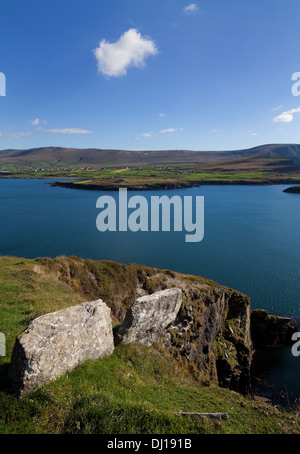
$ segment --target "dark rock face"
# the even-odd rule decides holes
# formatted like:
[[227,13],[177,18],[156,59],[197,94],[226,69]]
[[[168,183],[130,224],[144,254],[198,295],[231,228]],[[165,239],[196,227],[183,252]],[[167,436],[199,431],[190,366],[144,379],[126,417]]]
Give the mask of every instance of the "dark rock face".
[[291,338],[293,333],[298,331],[297,324],[295,320],[289,318],[270,315],[264,310],[253,310],[251,314],[251,335],[255,349],[278,348],[291,343]]
[[102,300],[85,303],[39,317],[31,322],[26,330],[17,338],[13,352],[9,373],[13,389],[17,395],[21,397],[26,393],[35,389],[47,382],[73,369],[87,359],[94,359],[113,354],[114,348],[110,310]]
[[218,381],[221,386],[236,390],[246,394],[251,390],[251,372],[252,350],[252,342],[250,330],[250,303],[249,299],[236,294],[232,294],[228,302],[228,313],[222,329],[218,335],[216,341],[216,345],[217,357],[216,361],[218,376]]
[[209,381],[212,379],[223,386],[243,392],[248,392],[250,388],[250,369],[252,352],[250,330],[250,304],[248,298],[241,294],[227,289],[222,288],[208,292],[193,289],[185,295],[188,301],[180,311],[175,321],[167,331],[165,346],[179,359],[184,359],[191,368],[198,372]]
[[292,193],[297,194],[295,193],[300,193],[300,186],[293,186],[288,188],[284,190],[283,191],[283,192],[288,193]]

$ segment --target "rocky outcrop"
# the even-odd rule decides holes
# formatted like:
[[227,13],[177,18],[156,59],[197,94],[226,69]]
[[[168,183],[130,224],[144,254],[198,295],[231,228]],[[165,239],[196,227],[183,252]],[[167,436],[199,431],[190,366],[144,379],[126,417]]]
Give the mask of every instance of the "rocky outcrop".
[[115,338],[117,344],[122,344],[137,343],[149,346],[161,341],[166,332],[166,328],[174,321],[181,306],[182,302],[182,292],[179,288],[166,289],[168,290],[159,291],[151,295],[143,296],[135,300],[127,312],[124,322],[117,332]]
[[168,350],[179,359],[186,361],[187,365],[203,380],[209,382],[213,380],[224,386],[247,393],[250,388],[250,372],[252,349],[250,331],[250,303],[248,298],[240,293],[225,288],[209,289],[202,287],[195,287],[185,291],[185,303],[181,309],[175,321],[168,330],[165,345]]
[[251,332],[254,348],[259,350],[269,348],[279,348],[290,343],[291,343],[292,334],[298,331],[297,324],[295,320],[285,317],[281,317],[267,314],[269,313],[264,310],[253,310],[251,316]]
[[156,342],[162,342],[165,348],[180,361],[185,363],[201,381],[208,382],[212,380],[224,386],[247,393],[250,388],[250,372],[252,353],[252,346],[250,328],[250,302],[246,296],[233,290],[217,286],[208,281],[204,282],[178,280],[176,276],[169,276],[168,285],[174,284],[177,288],[161,291],[136,299],[127,312],[125,319],[115,336],[116,344],[139,343],[149,346]]
[[[292,333],[298,330],[295,322],[287,318],[270,316],[266,311],[251,311],[249,297],[200,277],[184,275],[167,270],[163,271],[138,265],[122,265],[111,262],[97,262],[73,258],[37,259],[34,272],[50,274],[72,289],[84,289],[88,299],[103,298],[111,308],[114,321],[121,325],[115,336],[116,344],[140,343],[148,346],[159,342],[202,383],[215,383],[246,394],[251,388],[251,367],[254,349],[283,346],[290,341]],[[91,303],[87,303],[38,318],[31,323],[28,328],[16,341],[10,373],[15,389],[22,394],[75,367],[86,359],[110,355],[114,349],[109,311],[101,300]]]
[[295,194],[300,193],[300,187],[298,184],[297,186],[293,186],[285,189],[285,190],[282,191],[286,193],[291,193]]
[[87,359],[95,359],[112,354],[114,348],[110,310],[102,300],[85,303],[39,317],[31,322],[26,330],[17,338],[13,352],[9,373],[14,391],[20,396],[59,376],[64,373],[73,369]]

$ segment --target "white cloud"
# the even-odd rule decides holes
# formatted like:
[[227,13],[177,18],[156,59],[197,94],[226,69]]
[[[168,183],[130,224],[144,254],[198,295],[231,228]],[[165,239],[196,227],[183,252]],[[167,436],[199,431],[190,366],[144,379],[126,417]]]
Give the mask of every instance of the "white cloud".
[[155,44],[151,39],[144,37],[135,29],[129,29],[115,43],[108,42],[104,39],[99,43],[99,47],[93,50],[95,56],[97,61],[99,72],[106,76],[112,76],[117,77],[126,75],[128,67],[133,66],[141,68],[145,65],[145,60],[148,56],[157,54],[158,50]]
[[37,118],[35,119],[31,121],[30,120],[30,124],[34,125],[32,126],[38,126],[40,124],[40,120],[41,119]]
[[41,120],[38,118],[35,119],[31,121],[29,121],[30,124],[34,126],[38,126],[38,125],[42,124],[46,125],[47,123],[47,121],[45,120]]
[[183,128],[178,128],[180,129],[174,128],[167,128],[169,129],[164,129],[159,132],[162,134],[169,133],[173,133],[179,131],[183,131]]
[[166,114],[164,113],[159,113],[158,116],[161,117],[166,117]]
[[209,131],[213,134],[216,133],[217,133],[221,131],[220,129],[213,129]]
[[192,3],[188,5],[184,8],[184,12],[188,14],[191,13],[193,13],[199,10],[199,9],[196,3]]
[[176,28],[180,26],[181,24],[181,22],[175,22],[171,24],[172,29],[173,28]]
[[250,133],[250,136],[258,136],[258,134],[254,132]]
[[294,119],[294,114],[300,112],[300,107],[298,107],[282,113],[273,119],[273,122],[277,123],[278,122],[289,123],[293,121]]
[[26,137],[32,135],[32,133],[30,132],[24,132],[8,133],[4,133],[0,132],[0,137],[15,138],[19,138]]
[[283,105],[281,105],[274,107],[272,110],[272,112],[275,112],[283,108]]
[[83,129],[69,128],[64,128],[62,129],[57,129],[43,130],[43,132],[54,134],[90,134],[93,132],[88,130]]
[[142,134],[142,137],[148,138],[152,136],[153,133],[151,132],[147,133]]

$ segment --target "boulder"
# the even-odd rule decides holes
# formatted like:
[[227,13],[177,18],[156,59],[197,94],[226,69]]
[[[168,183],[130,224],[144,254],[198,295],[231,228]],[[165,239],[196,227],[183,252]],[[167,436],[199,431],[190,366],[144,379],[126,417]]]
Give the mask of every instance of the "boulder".
[[182,302],[182,290],[178,288],[171,288],[173,289],[162,290],[151,295],[143,296],[135,300],[127,312],[124,322],[117,332],[115,339],[117,344],[124,344],[137,343],[149,346],[157,342],[160,342],[166,333],[166,329],[174,322],[181,306]]
[[73,369],[86,360],[100,358],[112,354],[114,350],[114,346],[110,310],[102,300],[85,303],[39,317],[32,321],[27,328],[17,339],[13,351],[9,374],[14,391],[21,397],[26,393],[35,389],[41,385]]

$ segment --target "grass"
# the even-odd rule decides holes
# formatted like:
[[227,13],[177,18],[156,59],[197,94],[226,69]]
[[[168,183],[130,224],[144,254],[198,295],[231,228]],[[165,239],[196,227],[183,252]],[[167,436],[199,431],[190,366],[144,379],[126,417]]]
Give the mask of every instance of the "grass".
[[37,267],[37,262],[29,260],[14,258],[4,257],[0,259],[0,331],[6,334],[8,356],[5,360],[0,358],[0,364],[9,361],[12,349],[16,336],[25,329],[30,321],[40,315],[67,307],[73,304],[80,303],[83,299],[68,286],[62,282],[54,279],[53,275],[40,274],[33,270]]
[[[213,288],[216,284],[201,278],[181,275],[168,271],[162,271],[136,265],[124,265],[111,262],[95,262],[74,257],[62,257],[55,260],[45,259],[29,260],[3,256],[0,260],[0,331],[7,335],[7,358],[0,358],[0,433],[44,433],[73,434],[84,433],[107,434],[182,434],[203,433],[207,434],[240,433],[300,433],[300,423],[298,411],[281,411],[265,403],[255,402],[235,392],[220,388],[212,383],[208,387],[200,384],[184,362],[179,362],[159,345],[149,348],[136,345],[117,347],[112,356],[84,363],[73,371],[53,381],[19,401],[9,393],[6,375],[15,337],[25,329],[30,321],[39,315],[61,309],[80,302],[102,297],[114,310],[115,323],[124,316],[124,309],[132,300],[137,283],[150,291],[160,289],[167,279],[182,279],[186,285],[199,284],[206,288]],[[215,422],[197,417],[182,417],[174,414],[181,410],[187,412],[228,412],[229,421]]]
[[[20,402],[13,397],[2,392],[0,396],[1,407],[0,426],[0,433],[124,434],[199,434],[203,433],[220,434],[238,433],[243,434],[266,433],[300,433],[300,423],[296,413],[281,412],[275,408],[263,403],[253,402],[238,394],[215,386],[206,387],[200,386],[174,359],[158,348],[150,348],[138,346],[123,346],[117,348],[112,356],[98,360],[86,362],[70,373],[52,382],[41,389],[27,396]],[[180,410],[194,412],[228,412],[229,421],[215,422],[197,417],[184,417],[174,414]]]

